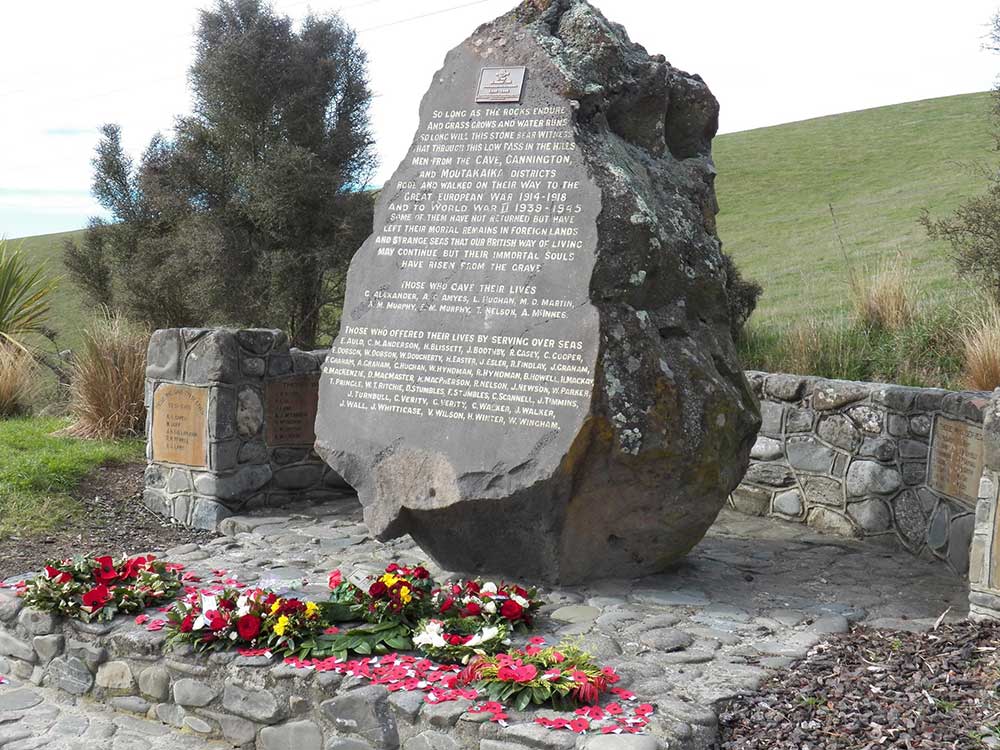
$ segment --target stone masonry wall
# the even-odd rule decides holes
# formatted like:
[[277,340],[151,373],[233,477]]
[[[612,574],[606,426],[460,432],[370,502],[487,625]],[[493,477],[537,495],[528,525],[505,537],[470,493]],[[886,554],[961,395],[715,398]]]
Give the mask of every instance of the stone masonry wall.
[[969,581],[970,591],[970,616],[974,619],[1000,619],[1000,543],[998,505],[1000,498],[1000,390],[996,390],[984,414],[984,468],[976,511],[974,534],[970,551]]
[[[332,672],[314,673],[262,656],[240,656],[234,651],[205,654],[183,648],[164,651],[166,631],[150,632],[123,617],[109,623],[87,624],[22,607],[21,601],[8,592],[0,592],[0,670],[24,681],[56,689],[70,700],[85,698],[111,706],[116,711],[158,721],[203,738],[218,740],[218,746],[257,750],[398,750],[402,742],[424,734],[406,747],[479,747],[480,722],[469,721],[452,729],[471,704],[470,700],[426,708],[418,721],[417,714],[424,708],[423,693],[390,694],[386,687]],[[442,746],[439,729],[453,734]]]
[[968,570],[976,497],[954,497],[931,485],[929,473],[933,443],[942,420],[961,433],[977,434],[988,394],[831,380],[783,374],[746,373],[761,404],[763,424],[744,480],[728,501],[735,509],[753,515],[768,515],[801,522],[822,530],[852,537],[874,537],[897,543],[915,555],[943,561],[959,576]]
[[326,351],[307,352],[289,347],[287,336],[280,330],[168,329],[156,331],[150,340],[146,371],[147,443],[144,502],[150,508],[191,527],[213,529],[227,516],[261,507],[279,507],[303,499],[317,502],[342,495],[350,487],[313,452],[313,425],[318,378]]

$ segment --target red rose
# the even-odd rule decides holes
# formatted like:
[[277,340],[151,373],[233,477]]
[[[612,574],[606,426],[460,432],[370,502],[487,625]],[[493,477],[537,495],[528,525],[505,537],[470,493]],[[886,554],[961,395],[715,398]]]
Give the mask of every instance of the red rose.
[[289,615],[293,615],[304,610],[305,606],[300,600],[294,599],[283,600],[280,610],[281,614]]
[[428,579],[430,575],[429,571],[425,568],[421,566],[417,566],[417,567],[413,569],[412,574],[416,579],[423,580]]
[[182,621],[180,625],[180,632],[185,633],[191,632],[193,628],[193,624],[194,618],[192,614],[188,614]]
[[529,592],[519,586],[514,586],[514,593],[520,597],[526,600],[530,600]]
[[104,556],[95,559],[99,566],[94,572],[94,579],[100,583],[109,583],[118,578],[118,573],[114,568],[111,556]]
[[104,584],[100,584],[82,596],[82,601],[83,605],[93,611],[100,609],[110,600],[110,591]]
[[239,636],[246,641],[250,641],[257,637],[260,632],[261,624],[260,618],[251,614],[246,614],[238,619],[236,625]]
[[468,580],[465,585],[466,590],[471,593],[478,593],[481,587],[477,582],[473,580]]
[[481,609],[479,605],[475,602],[469,602],[462,611],[461,614],[462,617],[468,617],[477,616],[481,613]]
[[328,585],[330,589],[335,589],[339,587],[343,582],[342,573],[338,570],[334,570],[329,574],[328,581]]
[[377,581],[372,584],[369,590],[369,595],[373,597],[379,597],[385,594],[387,590],[386,586],[382,581]]
[[73,577],[71,573],[59,570],[50,566],[45,566],[45,573],[47,578],[55,583],[55,584],[60,585],[67,583],[73,580]]
[[521,618],[524,614],[524,610],[522,606],[513,600],[507,600],[501,607],[500,612],[501,616],[510,621],[515,621]]
[[225,628],[228,624],[228,622],[224,615],[217,610],[212,610],[205,613],[205,617],[212,631],[219,631]]
[[224,609],[230,611],[235,610],[236,606],[235,602],[231,600],[223,599],[220,600],[218,605],[220,609]]
[[448,597],[442,604],[440,608],[440,612],[444,613],[451,609],[454,604],[454,600],[452,597]]
[[385,567],[385,572],[390,573],[394,573],[400,570],[399,564],[394,563],[390,563]]

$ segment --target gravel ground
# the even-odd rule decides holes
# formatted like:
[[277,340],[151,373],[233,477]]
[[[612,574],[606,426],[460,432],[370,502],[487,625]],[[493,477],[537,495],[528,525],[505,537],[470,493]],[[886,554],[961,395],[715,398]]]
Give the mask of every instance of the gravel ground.
[[756,693],[737,698],[720,717],[723,750],[872,750],[879,749],[932,750],[987,748],[1000,748],[1000,702],[997,698],[998,660],[997,647],[1000,642],[1000,623],[978,624],[964,621],[921,633],[855,627],[852,632],[819,645],[803,660],[771,677]]
[[71,557],[82,554],[111,554],[115,556],[143,552],[161,552],[172,547],[192,542],[202,543],[216,536],[210,532],[188,529],[173,523],[144,507],[141,501],[144,464],[126,464],[101,467],[92,473],[70,494],[81,503],[81,512],[65,526],[36,537],[9,537],[0,548],[0,580],[40,569],[45,560]]

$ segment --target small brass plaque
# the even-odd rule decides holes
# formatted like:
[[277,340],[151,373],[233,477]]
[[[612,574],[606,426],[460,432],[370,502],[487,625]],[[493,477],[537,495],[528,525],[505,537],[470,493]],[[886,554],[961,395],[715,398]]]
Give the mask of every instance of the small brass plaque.
[[527,71],[526,67],[490,67],[482,69],[476,100],[477,103],[520,103]]
[[152,455],[155,462],[179,464],[197,468],[207,468],[207,417],[208,389],[176,384],[162,384],[156,389],[153,399],[152,432]]
[[312,445],[315,441],[315,421],[317,413],[319,376],[302,377],[270,381],[266,387],[266,438],[269,446],[293,445]]
[[935,419],[931,445],[928,483],[931,488],[942,494],[960,501],[972,508],[976,506],[983,465],[983,433],[980,427],[938,415]]

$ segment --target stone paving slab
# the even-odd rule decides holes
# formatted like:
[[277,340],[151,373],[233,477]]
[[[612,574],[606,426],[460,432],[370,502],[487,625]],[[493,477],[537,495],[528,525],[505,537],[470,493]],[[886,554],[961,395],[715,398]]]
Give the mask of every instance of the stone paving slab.
[[[846,631],[852,621],[888,627],[927,628],[946,610],[948,619],[961,619],[968,613],[965,584],[937,566],[888,548],[822,535],[800,525],[725,512],[699,547],[671,571],[638,580],[608,580],[547,591],[537,630],[551,642],[570,637],[623,675],[623,685],[657,707],[650,737],[579,737],[531,725],[532,713],[512,715],[512,727],[502,730],[454,707],[432,707],[394,694],[391,713],[399,741],[373,725],[367,735],[320,737],[313,722],[297,719],[316,709],[306,697],[339,691],[337,701],[365,687],[364,682],[314,681],[298,695],[298,712],[274,727],[261,727],[270,718],[250,714],[262,724],[241,727],[243,746],[271,750],[293,740],[297,750],[356,749],[376,746],[409,749],[468,747],[492,750],[573,747],[607,750],[706,749],[717,739],[717,712],[732,696],[755,690],[771,669],[785,667],[829,635]],[[133,687],[131,675],[110,675],[105,663],[103,679],[117,686],[118,697],[105,690],[101,695],[122,710],[144,713],[182,728],[181,734],[163,724],[113,712],[85,698],[70,707],[67,695],[29,684],[41,681],[41,667],[24,666],[12,685],[0,686],[0,748],[61,747],[204,747],[221,746],[191,734],[220,724],[221,718],[207,709],[181,708],[177,699],[189,704],[217,698],[193,694],[204,688],[192,674],[185,683],[177,670],[192,669],[167,653],[165,685],[144,674]],[[232,517],[222,522],[223,535],[204,546],[188,545],[168,551],[167,556],[200,573],[224,568],[246,582],[293,587],[317,597],[326,595],[326,575],[332,568],[379,570],[389,562],[428,562],[409,537],[382,544],[368,538],[356,501],[283,509],[281,516]],[[114,632],[114,649],[156,659],[162,635],[128,625]],[[87,682],[96,668],[80,645],[77,654],[62,661],[64,687]],[[271,678],[306,679],[278,663],[269,667]],[[85,727],[73,737],[55,731],[63,723]],[[440,580],[450,573],[429,565]],[[161,696],[155,705],[138,694]],[[100,634],[101,626],[77,630]],[[0,673],[10,666],[0,656]]]

